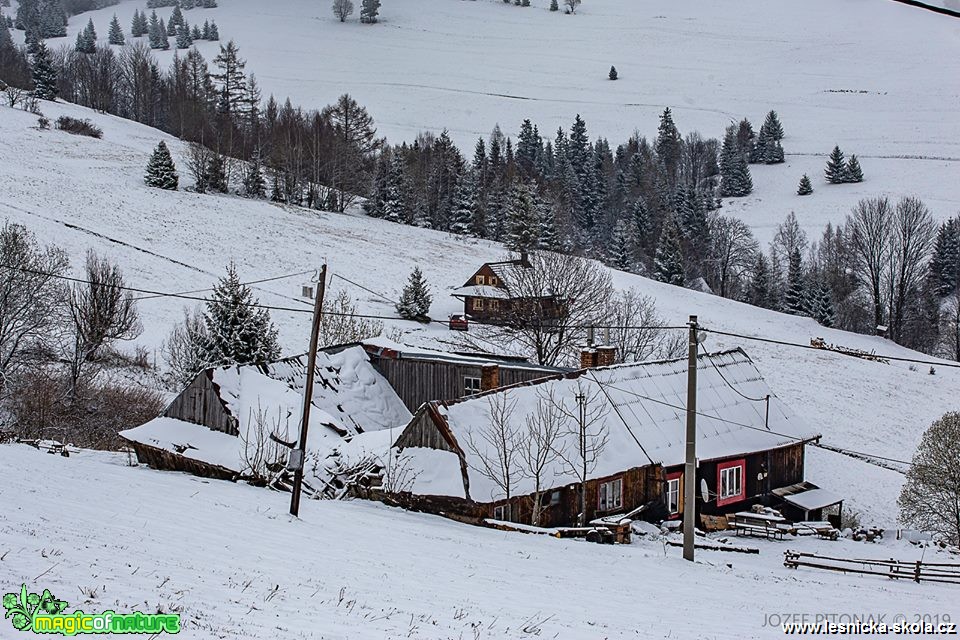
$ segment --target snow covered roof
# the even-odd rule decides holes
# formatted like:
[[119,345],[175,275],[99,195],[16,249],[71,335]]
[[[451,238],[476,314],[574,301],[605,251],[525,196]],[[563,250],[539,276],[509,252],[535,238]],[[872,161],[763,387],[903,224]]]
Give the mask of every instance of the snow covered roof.
[[[228,411],[237,421],[238,437],[165,415],[119,434],[126,439],[236,471],[242,471],[251,443],[268,438],[271,433],[287,442],[298,440],[306,371],[306,356],[297,356],[272,363],[218,368],[199,374],[210,376],[215,390]],[[404,426],[412,416],[388,382],[375,370],[363,346],[353,346],[332,353],[318,352],[307,450],[323,457],[340,445],[345,437]]]
[[834,505],[839,503],[844,499],[840,496],[827,490],[818,488],[790,495],[784,496],[785,501],[796,506],[805,511],[811,511]]
[[472,285],[458,288],[451,292],[451,296],[456,297],[477,297],[499,299],[509,299],[506,289],[498,287],[486,285]]
[[511,279],[521,269],[530,267],[523,264],[522,260],[512,260],[490,263],[487,264],[505,286]]
[[[620,365],[559,375],[451,402],[433,403],[465,457],[473,500],[499,499],[499,489],[478,470],[492,454],[482,434],[489,425],[492,404],[499,394],[515,404],[511,421],[523,425],[527,417],[535,414],[541,399],[551,394],[556,404],[572,415],[577,414],[576,395],[583,393],[588,399],[589,411],[601,415],[595,426],[604,430],[609,438],[590,477],[603,477],[655,463],[670,467],[684,462],[687,365],[685,360]],[[698,364],[697,454],[701,461],[745,455],[814,439],[820,435],[789,410],[769,389],[749,357],[741,349],[699,357]],[[577,478],[558,459],[544,475],[554,487],[574,482]],[[516,494],[532,492],[532,481],[523,479],[513,488]],[[423,492],[441,496],[448,486],[420,487]],[[766,421],[766,395],[770,395],[769,425]],[[567,433],[560,443],[575,436]]]
[[570,370],[546,366],[532,363],[521,357],[492,354],[476,354],[454,353],[412,346],[396,342],[381,336],[363,340],[363,346],[373,353],[384,357],[388,354],[401,359],[434,360],[481,367],[487,364],[495,364],[502,368],[542,370],[545,376],[551,374]]

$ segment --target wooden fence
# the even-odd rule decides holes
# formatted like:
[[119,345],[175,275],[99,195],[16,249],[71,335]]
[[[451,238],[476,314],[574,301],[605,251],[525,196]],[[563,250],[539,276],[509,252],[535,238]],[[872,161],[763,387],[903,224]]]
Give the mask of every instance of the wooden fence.
[[909,562],[892,559],[854,559],[840,558],[808,553],[785,551],[784,565],[789,568],[808,567],[841,572],[881,576],[893,579],[909,579],[918,582],[934,582],[956,584],[960,585],[960,564],[948,563]]

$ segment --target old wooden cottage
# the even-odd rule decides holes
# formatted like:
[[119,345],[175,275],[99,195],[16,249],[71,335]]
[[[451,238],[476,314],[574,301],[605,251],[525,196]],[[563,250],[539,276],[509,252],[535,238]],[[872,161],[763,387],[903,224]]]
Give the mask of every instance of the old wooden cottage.
[[[683,502],[683,476],[687,363],[683,360],[609,366],[559,374],[457,400],[431,402],[421,407],[395,443],[417,474],[409,493],[420,498],[437,497],[445,510],[529,523],[535,484],[530,474],[514,469],[508,501],[502,483],[492,479],[489,469],[498,467],[501,450],[488,435],[498,407],[511,406],[510,421],[522,443],[525,425],[547,405],[556,406],[564,417],[556,445],[565,455],[553,458],[541,474],[543,526],[570,525],[578,518],[579,477],[571,464],[581,443],[576,426],[581,402],[590,422],[587,431],[596,446],[589,452],[586,515],[590,519],[633,511],[651,519],[679,518],[686,506]],[[804,446],[821,435],[791,411],[768,387],[753,363],[742,349],[698,357],[698,471],[695,479],[698,514],[720,514],[742,510],[757,502],[775,502],[775,490],[804,482]]]
[[563,312],[563,301],[552,295],[545,295],[540,292],[529,272],[533,268],[526,254],[521,254],[518,259],[485,263],[459,288],[454,290],[451,295],[464,301],[464,315],[474,321],[491,324],[518,325],[530,322],[533,317],[538,321],[548,323]]

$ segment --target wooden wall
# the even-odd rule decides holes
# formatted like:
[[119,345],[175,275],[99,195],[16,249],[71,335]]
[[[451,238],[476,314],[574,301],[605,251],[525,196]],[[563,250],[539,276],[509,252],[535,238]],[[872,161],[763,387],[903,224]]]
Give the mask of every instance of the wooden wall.
[[163,415],[169,417],[200,425],[232,435],[238,435],[237,420],[227,412],[212,381],[210,371],[204,371],[197,375],[187,388],[182,391],[167,408]]
[[[390,359],[370,354],[371,362],[380,374],[384,376],[408,409],[413,413],[425,402],[437,400],[454,400],[464,396],[464,377],[482,378],[482,368],[480,364],[476,365],[435,360],[423,360],[410,358]],[[536,379],[552,375],[547,371],[500,366],[499,385],[504,386]]]

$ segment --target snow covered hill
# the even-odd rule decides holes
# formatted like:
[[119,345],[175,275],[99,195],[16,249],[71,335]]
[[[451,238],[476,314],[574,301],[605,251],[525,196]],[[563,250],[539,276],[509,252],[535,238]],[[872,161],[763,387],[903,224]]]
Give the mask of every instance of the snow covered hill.
[[[881,194],[920,196],[940,219],[960,212],[956,175],[960,172],[960,125],[956,77],[960,77],[960,20],[886,0],[743,0],[734,6],[712,0],[585,0],[574,17],[547,11],[549,0],[532,0],[532,8],[521,8],[495,0],[392,0],[384,3],[380,25],[360,25],[356,15],[343,25],[334,19],[329,3],[312,0],[222,0],[220,8],[186,12],[191,23],[214,17],[223,39],[234,39],[266,93],[290,97],[296,104],[320,109],[346,91],[367,107],[390,142],[410,141],[421,131],[446,129],[468,154],[478,136],[486,137],[497,123],[515,137],[523,118],[530,118],[550,138],[559,126],[568,128],[578,112],[586,119],[590,134],[621,143],[636,130],[652,138],[662,108],[672,106],[679,129],[721,138],[725,125],[748,116],[757,128],[768,109],[777,109],[786,129],[786,164],[753,167],[755,193],[728,208],[751,225],[764,244],[791,209],[812,238],[818,237],[827,221],[840,222],[861,197]],[[835,144],[860,157],[867,178],[864,184],[833,186],[821,179],[826,156]],[[67,45],[91,17],[102,35],[115,12],[126,30],[143,0],[126,0],[118,5],[72,18]],[[815,195],[803,199],[794,194],[804,172],[814,178]],[[209,61],[217,54],[217,43],[196,44]],[[621,79],[610,83],[606,72],[615,64]],[[174,52],[157,53],[166,65]]]
[[[229,260],[235,260],[242,279],[251,280],[308,271],[328,260],[335,290],[343,288],[359,300],[361,312],[394,316],[392,305],[366,289],[396,298],[414,264],[420,266],[434,289],[433,317],[443,318],[463,308],[448,292],[462,284],[479,264],[505,254],[499,245],[347,214],[322,213],[233,197],[147,189],[141,178],[149,154],[159,139],[165,139],[182,168],[184,146],[154,129],[70,105],[42,103],[51,120],[62,114],[91,119],[105,131],[101,140],[36,129],[36,116],[0,106],[0,162],[5,178],[0,196],[0,219],[27,225],[44,241],[64,246],[77,266],[88,247],[119,261],[131,286],[160,291],[191,291],[211,288]],[[944,412],[956,409],[955,390],[960,382],[959,370],[939,367],[934,375],[899,364],[886,365],[821,351],[799,350],[711,335],[705,344],[711,351],[743,345],[777,394],[824,435],[826,444],[898,459],[909,459],[924,429]],[[811,320],[777,313],[616,271],[615,284],[656,297],[659,312],[671,324],[683,324],[692,313],[707,327],[743,334],[756,334],[803,344],[817,336],[844,346],[910,357],[919,355],[881,339],[822,328]],[[845,493],[850,507],[868,513],[870,521],[891,525],[895,519],[895,500],[904,479],[901,474],[828,451],[811,448],[808,461],[809,479]],[[274,312],[285,355],[304,351],[309,331],[309,301],[298,297],[306,275],[255,285],[262,303],[303,308],[304,313]],[[147,298],[138,302],[146,330],[137,342],[155,351],[188,303],[167,298]],[[403,329],[412,343],[444,347],[452,335],[440,325],[424,326],[397,320],[386,325]],[[338,274],[360,285],[364,290],[339,278]]]
[[[367,502],[306,501],[297,520],[287,514],[288,496],[246,486],[126,466],[125,456],[84,452],[63,459],[20,445],[0,445],[5,498],[0,526],[0,564],[3,587],[47,588],[75,609],[180,613],[184,639],[323,639],[327,640],[553,638],[576,640],[643,638],[779,638],[784,614],[806,615],[811,623],[819,613],[882,617],[956,614],[956,586],[783,568],[783,551],[788,548],[844,556],[956,562],[955,556],[886,538],[881,544],[798,539],[787,542],[735,540],[759,548],[757,555],[700,551],[693,566],[680,558],[680,550],[655,540],[612,546],[478,528]],[[12,638],[8,620],[0,620],[0,635]]]

